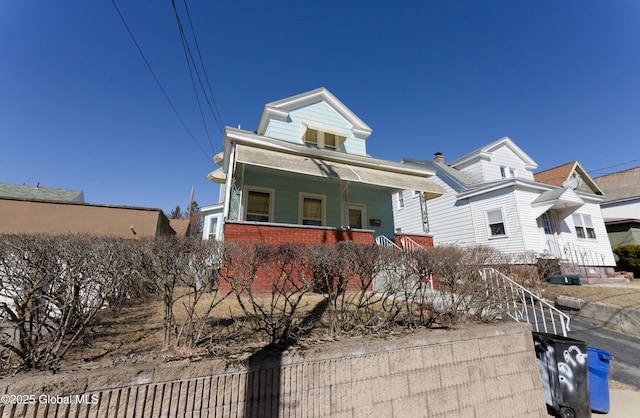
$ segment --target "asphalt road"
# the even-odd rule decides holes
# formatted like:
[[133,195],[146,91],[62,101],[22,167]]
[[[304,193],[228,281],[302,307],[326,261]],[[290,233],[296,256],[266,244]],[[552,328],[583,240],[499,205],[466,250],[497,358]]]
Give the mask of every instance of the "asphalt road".
[[567,337],[583,341],[589,346],[609,352],[614,358],[611,362],[611,367],[609,379],[630,385],[640,389],[640,339],[611,331],[588,323],[584,321],[572,318],[570,324],[570,330]]

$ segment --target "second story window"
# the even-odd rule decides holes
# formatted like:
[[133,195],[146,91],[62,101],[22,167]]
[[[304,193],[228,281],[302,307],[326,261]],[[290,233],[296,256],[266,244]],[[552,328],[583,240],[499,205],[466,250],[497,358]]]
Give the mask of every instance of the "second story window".
[[402,191],[398,192],[398,204],[399,208],[404,208],[405,205],[404,200],[404,196],[403,192],[405,191],[400,190]]
[[318,148],[325,149],[339,150],[341,144],[345,142],[346,137],[333,133],[325,132],[307,127],[304,134],[303,140],[306,145],[311,146]]

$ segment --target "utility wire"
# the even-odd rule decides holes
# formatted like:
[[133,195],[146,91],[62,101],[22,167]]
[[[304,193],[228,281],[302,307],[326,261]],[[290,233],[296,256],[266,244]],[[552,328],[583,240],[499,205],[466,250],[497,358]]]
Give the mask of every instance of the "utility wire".
[[126,21],[119,9],[115,1],[116,0],[111,0],[114,7],[142,58],[165,98],[194,143],[200,150],[209,162],[210,158],[198,142],[178,112],[159,80],[141,49]]
[[[621,166],[626,165],[639,161],[638,159],[634,159],[626,162],[616,164],[602,168],[589,171],[589,173],[595,173],[609,169]],[[607,173],[607,174],[611,174],[612,173]],[[607,175],[606,174],[602,174],[605,175]]]
[[192,33],[199,59],[202,67],[206,82],[215,110],[211,109],[211,105],[208,101],[209,107],[221,133],[225,132],[224,131],[222,118],[219,111],[212,89],[211,85],[201,53],[191,18],[188,6],[187,5],[187,1],[183,0],[184,5],[189,23]]
[[[178,13],[174,0],[172,0],[172,4],[174,11],[181,39],[187,65],[198,107],[203,125],[213,154],[215,154],[215,152],[204,115],[193,73],[195,72],[201,88],[204,92],[204,88],[201,81],[196,64],[191,53],[187,38]],[[193,70],[191,69],[193,64]],[[206,91],[205,93],[204,93],[206,98]]]

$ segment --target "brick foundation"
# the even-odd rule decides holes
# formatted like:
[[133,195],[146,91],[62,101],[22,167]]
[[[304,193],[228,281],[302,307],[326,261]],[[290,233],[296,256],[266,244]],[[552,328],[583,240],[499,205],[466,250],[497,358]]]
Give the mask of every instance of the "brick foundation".
[[225,241],[248,243],[262,242],[276,244],[291,243],[302,244],[335,243],[342,241],[352,241],[360,243],[370,244],[374,244],[374,235],[373,231],[358,230],[350,230],[321,227],[311,227],[296,225],[251,223],[244,223],[228,221],[225,223],[224,236]]

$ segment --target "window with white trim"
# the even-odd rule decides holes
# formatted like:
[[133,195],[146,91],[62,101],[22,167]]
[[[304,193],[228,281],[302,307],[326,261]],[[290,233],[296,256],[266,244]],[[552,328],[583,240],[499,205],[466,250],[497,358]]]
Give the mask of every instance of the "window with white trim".
[[325,149],[339,150],[340,145],[346,141],[346,137],[342,136],[332,133],[325,132],[310,128],[306,128],[304,135],[304,141],[306,145]]
[[325,225],[326,212],[325,195],[306,193],[299,193],[299,223],[303,225],[317,226],[321,226]]
[[245,188],[243,207],[244,207],[244,218],[246,221],[265,222],[272,222],[273,214],[273,201],[274,193],[273,189],[254,187]]
[[399,208],[403,208],[405,207],[404,198],[404,194],[402,189],[401,191],[399,191],[397,195],[398,202],[398,206]]
[[419,197],[421,192],[418,190],[414,190],[413,192],[413,196],[414,198]]
[[596,239],[595,231],[592,220],[590,215],[584,214],[575,214],[575,212],[572,216],[576,232],[577,237],[581,239]]
[[489,227],[490,237],[499,237],[506,236],[506,231],[503,212],[501,208],[490,210],[489,209],[486,213],[488,225]]

